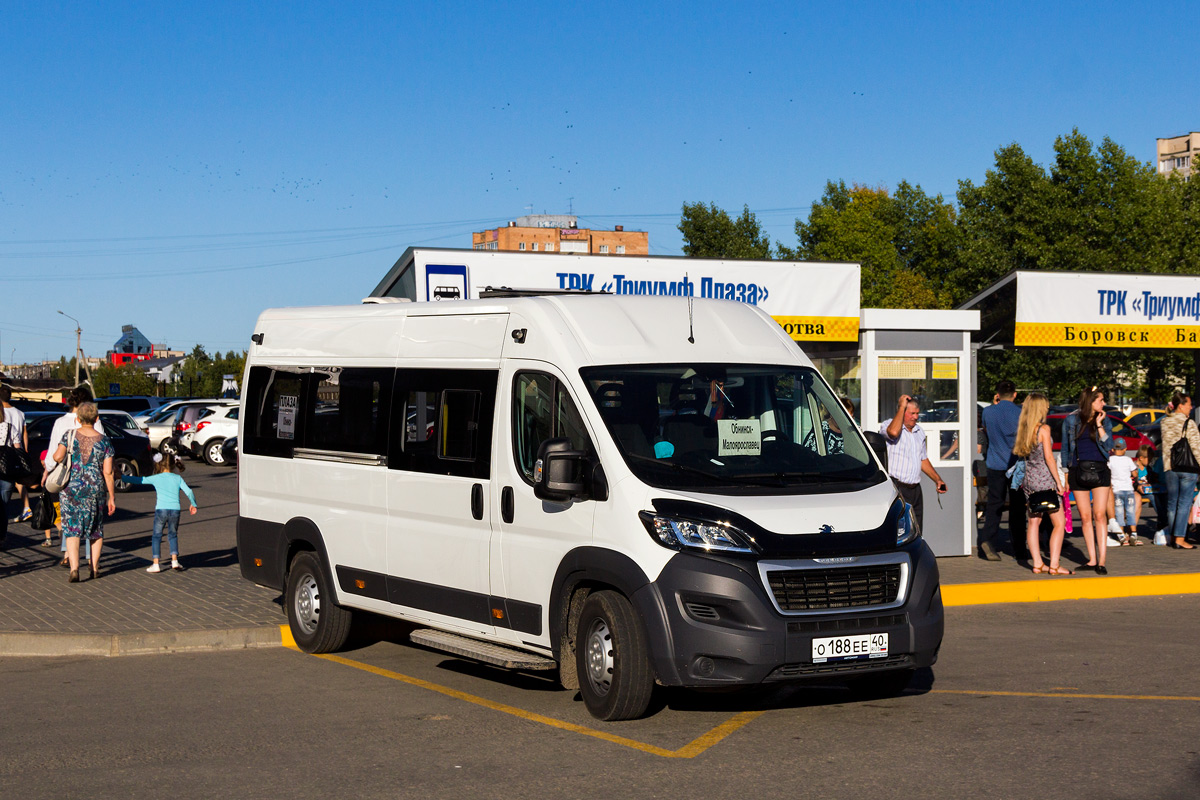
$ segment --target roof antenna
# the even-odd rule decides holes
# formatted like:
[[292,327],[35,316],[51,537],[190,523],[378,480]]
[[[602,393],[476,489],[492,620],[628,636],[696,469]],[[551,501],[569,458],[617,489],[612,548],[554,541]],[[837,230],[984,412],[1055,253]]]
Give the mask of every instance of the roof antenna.
[[[689,326],[689,335],[688,339],[689,343],[694,344],[693,311],[693,295],[689,291],[688,298]],[[687,286],[691,286],[686,271],[684,285]]]

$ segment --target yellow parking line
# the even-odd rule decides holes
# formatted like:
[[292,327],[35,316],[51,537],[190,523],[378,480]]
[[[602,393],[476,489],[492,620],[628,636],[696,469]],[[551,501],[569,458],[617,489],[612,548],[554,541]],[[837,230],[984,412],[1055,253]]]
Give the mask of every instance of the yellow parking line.
[[1098,694],[1055,692],[1026,692],[1004,691],[961,690],[931,689],[930,694],[952,694],[981,696],[985,695],[1019,697],[1059,698],[1114,700],[1158,701],[1185,702],[1200,702],[1200,696],[1125,695],[1121,694]]
[[1085,599],[1108,599],[1125,597],[1200,594],[1200,573],[1143,576],[1112,576],[1083,578],[1078,576],[1048,576],[1032,580],[961,584],[943,584],[941,588],[943,603],[946,607],[1002,603],[1012,603]]
[[[665,758],[694,758],[761,715],[762,711],[742,712],[677,750],[670,750],[606,732],[563,721],[494,701],[417,678],[342,657],[325,654],[316,657],[445,695],[460,700],[541,724],[595,738]],[[287,625],[280,627],[283,646],[299,651]]]

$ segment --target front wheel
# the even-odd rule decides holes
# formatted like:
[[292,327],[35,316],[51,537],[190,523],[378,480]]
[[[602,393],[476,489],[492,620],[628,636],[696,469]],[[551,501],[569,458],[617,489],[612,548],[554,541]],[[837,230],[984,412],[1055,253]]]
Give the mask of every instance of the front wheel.
[[645,634],[633,608],[625,597],[614,591],[597,591],[587,597],[576,630],[576,664],[581,696],[589,712],[596,718],[607,721],[634,719],[642,715],[650,703],[654,685],[654,676]]
[[203,455],[206,462],[211,466],[223,466],[225,463],[222,447],[225,440],[218,438],[210,441],[204,445]]
[[335,651],[343,645],[349,636],[352,617],[351,611],[335,605],[333,592],[318,557],[313,552],[300,552],[293,558],[289,571],[285,596],[287,615],[292,636],[300,649],[308,653],[323,653]]

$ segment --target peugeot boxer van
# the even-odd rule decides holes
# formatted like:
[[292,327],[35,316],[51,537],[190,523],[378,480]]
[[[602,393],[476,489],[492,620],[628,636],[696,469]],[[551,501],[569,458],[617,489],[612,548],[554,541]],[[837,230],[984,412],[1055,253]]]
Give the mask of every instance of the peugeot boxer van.
[[754,306],[729,301],[580,294],[268,310],[258,318],[247,360],[240,423],[238,550],[243,577],[284,592],[291,634],[305,652],[326,652],[344,645],[356,609],[403,618],[420,626],[411,639],[424,645],[512,668],[554,670],[565,687],[579,690],[591,714],[610,721],[644,714],[655,685],[716,688],[833,677],[874,693],[902,690],[916,669],[934,664],[943,634],[943,613],[936,561],[888,478],[881,454],[856,426],[826,382],[775,321]]

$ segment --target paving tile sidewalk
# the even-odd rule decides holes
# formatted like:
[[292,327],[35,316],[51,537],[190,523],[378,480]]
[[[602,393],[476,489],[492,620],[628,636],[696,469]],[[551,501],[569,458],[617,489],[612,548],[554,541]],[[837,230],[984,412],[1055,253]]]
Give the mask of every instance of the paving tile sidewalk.
[[[106,542],[99,579],[89,581],[85,567],[79,584],[68,584],[58,547],[41,548],[41,535],[22,524],[11,523],[5,548],[0,551],[0,655],[116,654],[279,645],[280,626],[287,623],[278,592],[258,587],[241,578],[234,549],[235,504],[227,476],[197,468],[188,472],[188,479],[201,498],[201,515],[183,520],[180,535],[185,571],[149,574],[149,534],[153,518],[154,492],[136,492],[120,495],[118,515],[106,524]],[[1150,545],[1109,549],[1110,577],[1200,575],[1200,549],[1185,551]],[[996,584],[998,597],[1010,582],[1036,580],[1097,580],[1086,572],[1071,578],[1034,577],[1027,566],[1006,555],[1002,562],[988,562],[972,556],[940,558],[942,584]],[[1068,538],[1062,563],[1071,568],[1084,561],[1082,538],[1077,535]]]

